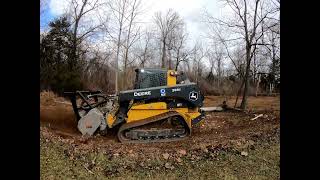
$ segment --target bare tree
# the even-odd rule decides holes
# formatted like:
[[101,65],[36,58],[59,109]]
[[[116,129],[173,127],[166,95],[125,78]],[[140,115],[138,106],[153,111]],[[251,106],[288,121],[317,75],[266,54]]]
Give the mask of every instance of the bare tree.
[[124,53],[124,71],[123,88],[126,89],[127,81],[127,69],[128,65],[132,63],[135,60],[129,61],[128,55],[129,57],[129,50],[135,42],[139,39],[140,35],[140,26],[137,26],[138,23],[136,21],[138,17],[141,13],[140,9],[142,4],[141,5],[141,0],[133,0],[133,2],[130,2],[128,12],[129,10],[129,17],[127,17],[127,18],[129,22],[127,28],[126,35],[127,33],[126,39],[124,45],[125,52]]
[[[242,100],[240,108],[245,109],[247,104],[247,99],[249,87],[249,77],[251,61],[257,47],[257,45],[260,45],[259,40],[263,34],[258,28],[267,17],[271,14],[276,13],[276,9],[267,7],[266,1],[257,0],[253,1],[243,0],[225,0],[225,5],[231,9],[233,13],[235,18],[229,21],[222,20],[211,16],[207,14],[207,21],[210,23],[214,23],[218,25],[226,27],[234,32],[234,36],[237,36],[232,40],[240,40],[244,41],[245,51],[245,59],[246,61],[244,79],[243,77],[244,84],[244,88]],[[224,41],[231,41],[231,39],[224,39]]]
[[176,12],[171,9],[169,9],[163,16],[162,12],[157,12],[155,13],[154,20],[156,24],[159,29],[160,33],[160,40],[162,43],[162,52],[161,63],[161,67],[164,68],[166,67],[166,52],[168,43],[168,39],[171,33],[173,33],[173,31],[183,23],[179,16],[177,12]]
[[[107,3],[107,11],[104,13],[110,13],[110,17],[114,17],[108,20],[108,21],[104,23],[104,30],[108,37],[110,37],[111,41],[115,43],[115,67],[116,71],[115,78],[115,88],[116,94],[119,90],[119,82],[121,82],[120,87],[126,88],[127,81],[126,76],[127,70],[129,65],[133,63],[135,59],[130,60],[131,50],[130,50],[140,37],[140,28],[138,20],[142,12],[141,9],[142,5],[141,0],[112,0]],[[119,73],[120,69],[118,64],[123,63],[123,78],[119,80]]]
[[[185,25],[182,19],[181,18],[181,22],[175,27],[177,28],[172,29],[168,36],[167,41],[167,45],[166,43],[168,54],[168,61],[167,59],[168,68],[171,69],[173,68],[173,64],[172,59],[175,59],[176,61],[175,65],[179,65],[178,62],[179,64],[180,55],[182,54],[181,50],[182,51],[185,45],[187,37],[187,35],[185,32]],[[176,55],[175,56],[175,57],[172,56]]]
[[175,70],[177,71],[179,66],[181,62],[185,62],[189,61],[189,57],[191,53],[192,52],[186,49],[179,49],[180,48],[182,47],[178,47],[178,48],[176,51],[176,56],[174,57],[176,62],[175,63]]
[[110,88],[109,88],[113,82],[111,76],[112,78],[112,75],[113,69],[110,67],[109,62],[111,56],[111,52],[105,52],[100,49],[96,49],[92,50],[90,60],[85,64],[84,69],[84,74],[82,82],[84,82],[87,89],[96,90],[102,90],[105,92],[110,92]]
[[114,19],[113,25],[116,27],[110,28],[108,26],[109,21],[103,23],[106,34],[111,37],[112,41],[116,43],[116,48],[115,69],[115,93],[118,93],[119,89],[118,85],[119,67],[119,61],[120,49],[123,43],[122,40],[122,36],[124,29],[126,18],[126,11],[129,5],[128,0],[112,0],[108,2],[107,3],[108,7],[111,13],[111,16],[115,18]]
[[[267,38],[266,39],[267,43],[263,42],[262,43],[267,51],[269,56],[271,60],[271,64],[269,72],[270,78],[270,84],[269,93],[272,93],[275,84],[280,78],[280,18],[279,16],[275,16],[267,19],[265,23],[265,27],[267,30],[266,34]],[[278,1],[275,2],[273,1],[279,13],[280,10],[280,2]]]
[[143,35],[141,39],[143,47],[139,47],[136,51],[137,52],[136,55],[137,59],[139,59],[139,66],[144,67],[145,67],[147,61],[151,59],[152,53],[153,52],[149,52],[152,50],[150,46],[151,46],[152,34],[150,31],[146,31]]
[[207,55],[208,49],[204,48],[202,43],[201,43],[198,41],[197,41],[192,50],[192,54],[191,52],[193,63],[193,70],[195,79],[198,84],[200,80],[198,79],[201,77],[202,71],[201,65],[203,58]]
[[222,47],[218,47],[220,46],[216,43],[215,43],[212,48],[212,49],[208,51],[207,55],[209,60],[210,66],[210,72],[213,76],[213,71],[214,69],[217,76],[217,88],[219,89],[221,84],[221,80],[223,72],[223,64],[224,52]]
[[[75,67],[73,67],[74,62],[78,60],[79,55],[78,48],[81,43],[88,37],[94,33],[100,26],[100,24],[98,25],[94,24],[87,27],[81,26],[81,22],[87,14],[95,10],[101,5],[98,0],[91,1],[87,0],[83,0],[80,2],[77,0],[72,0],[69,14],[70,14],[72,19],[73,25],[73,35],[72,50],[73,62],[71,62],[71,69]],[[81,28],[81,32],[79,32],[80,27]],[[88,25],[88,23],[85,24]]]
[[191,53],[191,50],[187,49],[186,45],[188,37],[188,35],[186,31],[186,27],[182,19],[180,25],[175,28],[170,34],[167,46],[168,46],[169,58],[168,65],[169,63],[169,69],[172,69],[172,58],[173,58],[175,62],[174,61],[175,65],[174,66],[175,70],[178,70],[178,68],[181,62],[185,62],[188,60]]

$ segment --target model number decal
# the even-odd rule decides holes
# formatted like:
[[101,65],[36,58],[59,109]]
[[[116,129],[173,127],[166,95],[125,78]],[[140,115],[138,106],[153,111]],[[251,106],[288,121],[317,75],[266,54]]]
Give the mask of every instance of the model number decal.
[[181,88],[176,88],[171,90],[173,91],[171,92],[177,92],[181,91]]
[[134,92],[134,96],[140,96],[151,95],[151,91],[147,91],[143,92]]

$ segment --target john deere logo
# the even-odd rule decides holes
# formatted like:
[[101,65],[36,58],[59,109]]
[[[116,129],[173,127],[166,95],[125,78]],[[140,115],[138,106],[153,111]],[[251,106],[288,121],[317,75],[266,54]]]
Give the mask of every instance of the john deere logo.
[[151,91],[147,91],[143,92],[134,92],[134,96],[140,96],[151,95]]
[[195,101],[198,99],[198,92],[192,91],[191,93],[190,91],[189,98],[190,100]]

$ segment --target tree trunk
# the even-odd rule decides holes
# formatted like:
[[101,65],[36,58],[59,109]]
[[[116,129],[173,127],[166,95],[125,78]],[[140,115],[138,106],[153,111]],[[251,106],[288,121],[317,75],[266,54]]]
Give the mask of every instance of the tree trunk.
[[199,76],[200,72],[199,74],[200,69],[199,68],[199,64],[200,64],[198,60],[197,65],[196,78],[196,83],[199,84]]
[[125,66],[123,71],[122,84],[122,88],[120,89],[124,90],[127,90],[127,77],[128,79],[127,74],[127,66]]
[[179,64],[179,59],[177,57],[175,67],[175,71],[177,71]]
[[240,97],[241,91],[242,90],[244,83],[244,79],[243,81],[242,79],[241,84],[238,90],[235,103],[234,106],[235,109],[236,107],[238,100],[239,95]]
[[258,95],[259,85],[261,78],[260,80],[261,74],[256,75],[258,76],[256,84],[256,91],[255,95],[257,98]]
[[168,67],[171,71],[172,67],[171,56],[171,50],[168,50]]
[[256,73],[257,69],[256,64],[256,53],[254,53],[253,58],[253,81],[255,84],[257,80],[256,77]]
[[165,63],[166,49],[166,45],[164,44],[166,44],[165,40],[163,40],[163,44],[162,55],[162,63],[161,68],[165,68],[166,67]]
[[246,68],[244,80],[245,84],[244,82],[244,89],[242,101],[240,107],[240,109],[246,109],[247,105],[247,99],[249,87],[249,81],[250,65],[250,55],[251,47],[247,47],[246,50],[247,51],[246,54],[246,59],[247,65],[246,63]]
[[116,57],[115,70],[116,70],[115,75],[115,92],[117,95],[118,91],[118,63],[119,57],[120,45],[121,29],[120,27],[120,31],[118,35],[117,51]]
[[127,84],[127,73],[128,59],[128,52],[129,48],[128,47],[126,48],[125,57],[124,68],[123,72],[122,85],[122,89],[125,90],[126,90],[127,86],[126,88]]
[[142,60],[141,66],[144,68],[146,60],[146,55],[147,57],[146,53],[147,55],[148,44],[148,40],[145,45],[143,57],[143,62]]
[[80,21],[76,20],[73,33],[73,40],[72,47],[73,45],[72,50],[72,54],[73,58],[72,56],[71,61],[69,65],[70,71],[73,71],[74,65],[77,60],[77,36],[78,22]]
[[245,78],[244,89],[242,101],[240,107],[240,109],[246,109],[247,105],[247,100],[249,85],[249,80],[246,74]]
[[218,59],[218,72],[217,85],[218,91],[220,91],[220,87],[221,77],[221,61],[222,60]]

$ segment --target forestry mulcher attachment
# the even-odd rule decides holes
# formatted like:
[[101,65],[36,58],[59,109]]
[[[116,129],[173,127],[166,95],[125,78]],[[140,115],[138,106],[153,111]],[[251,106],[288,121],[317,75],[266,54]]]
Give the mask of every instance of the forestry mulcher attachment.
[[119,140],[124,143],[157,142],[163,142],[174,141],[183,139],[191,134],[192,126],[202,120],[205,114],[200,109],[203,104],[204,97],[196,84],[189,81],[184,73],[171,70],[153,69],[144,68],[142,69],[136,69],[136,78],[134,90],[121,91],[116,95],[106,95],[99,91],[87,91],[65,92],[70,97],[78,122],[78,129],[84,135],[92,135],[97,132],[106,133],[108,128],[119,128],[117,135]]

